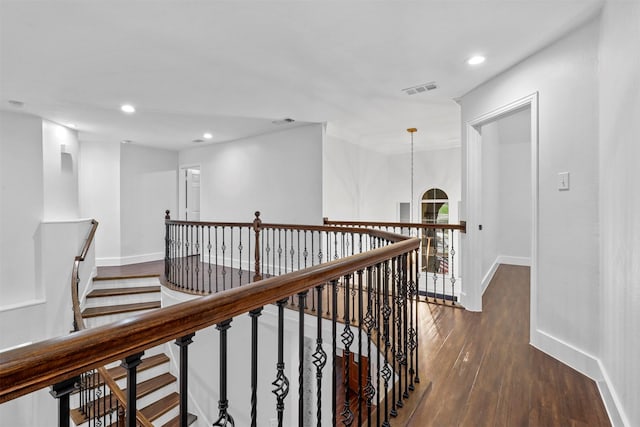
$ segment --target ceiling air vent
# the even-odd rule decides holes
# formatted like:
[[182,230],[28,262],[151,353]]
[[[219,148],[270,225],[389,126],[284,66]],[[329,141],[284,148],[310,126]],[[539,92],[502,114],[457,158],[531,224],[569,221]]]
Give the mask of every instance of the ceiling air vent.
[[201,143],[205,141],[202,139],[195,139],[191,141],[194,143]]
[[436,89],[437,87],[436,83],[432,81],[427,83],[407,88],[401,90],[404,92],[408,95],[413,95],[417,94],[422,93]]

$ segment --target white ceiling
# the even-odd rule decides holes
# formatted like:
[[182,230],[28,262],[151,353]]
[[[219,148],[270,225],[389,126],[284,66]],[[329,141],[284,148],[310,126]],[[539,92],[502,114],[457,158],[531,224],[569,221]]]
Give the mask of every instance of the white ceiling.
[[[511,66],[593,16],[601,6],[601,0],[545,0],[301,1],[228,1],[198,0],[194,1],[0,0],[0,109],[16,110],[6,102],[11,99],[25,102],[21,110],[64,124],[76,123],[81,140],[105,142],[128,139],[140,144],[175,149],[190,147],[206,130],[214,134],[213,142],[232,140],[251,135],[278,130],[290,125],[274,125],[272,121],[292,116],[298,125],[305,122],[328,122],[328,132],[382,152],[405,151],[408,143],[407,127],[417,127],[416,150],[459,145],[459,107],[453,100]],[[439,89],[409,97],[400,89],[436,80]],[[474,53],[487,55],[487,63],[473,68],[464,61]],[[126,116],[117,108],[127,102],[137,106],[138,113]]]

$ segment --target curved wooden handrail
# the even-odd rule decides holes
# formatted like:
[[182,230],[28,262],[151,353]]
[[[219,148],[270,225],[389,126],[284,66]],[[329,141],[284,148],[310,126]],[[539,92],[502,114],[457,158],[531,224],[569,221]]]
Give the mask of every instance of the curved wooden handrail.
[[323,221],[325,225],[331,226],[364,227],[387,227],[410,228],[433,229],[440,229],[459,230],[466,233],[466,223],[462,222],[459,224],[448,224],[426,223],[389,222],[363,221],[338,221],[330,220],[324,217]]
[[[72,271],[71,286],[72,304],[74,316],[74,323],[76,331],[86,330],[86,326],[80,310],[80,305],[78,292],[80,263],[84,261],[93,242],[99,222],[92,218],[90,229],[84,244],[79,255],[75,257]],[[126,409],[126,398],[123,392],[104,366],[95,367],[103,379],[111,392],[119,402],[123,409]],[[144,427],[153,427],[152,423],[148,421],[140,411],[137,411],[136,417],[138,424]]]
[[10,400],[90,370],[158,345],[221,322],[343,276],[366,268],[417,249],[420,243],[418,239],[394,235],[397,242],[390,245],[279,276],[258,281],[251,285],[227,290],[147,313],[141,314],[100,327],[82,330],[73,334],[47,340],[0,354],[0,403]]

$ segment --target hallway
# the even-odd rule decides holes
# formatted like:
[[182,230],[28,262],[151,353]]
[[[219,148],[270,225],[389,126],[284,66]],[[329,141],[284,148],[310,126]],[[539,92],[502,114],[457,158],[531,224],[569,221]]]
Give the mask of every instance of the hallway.
[[[595,382],[528,345],[529,327],[529,268],[501,265],[483,297],[483,313],[474,313],[428,304],[427,326],[421,328],[421,358],[420,375],[423,380],[432,380],[433,388],[425,397],[406,424],[414,427],[437,426],[529,426],[533,427],[568,426],[606,426],[610,424]],[[393,425],[404,425],[399,418]]]

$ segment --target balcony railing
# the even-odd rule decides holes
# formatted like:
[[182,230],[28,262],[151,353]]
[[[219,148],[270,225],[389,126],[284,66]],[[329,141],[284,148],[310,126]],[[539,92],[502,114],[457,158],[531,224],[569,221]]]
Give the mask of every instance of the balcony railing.
[[[118,404],[118,424],[127,426],[148,425],[136,412],[136,368],[144,351],[158,345],[176,340],[181,349],[179,370],[184,377],[181,410],[186,415],[186,374],[189,370],[188,350],[194,335],[213,326],[217,329],[219,374],[214,380],[217,385],[218,411],[214,425],[232,425],[246,413],[249,425],[265,424],[272,415],[279,425],[389,425],[420,380],[418,369],[419,326],[417,292],[419,239],[379,230],[346,227],[263,224],[258,217],[251,223],[210,223],[166,220],[165,283],[170,287],[198,294],[202,297],[91,329],[82,329],[70,335],[51,339],[0,354],[0,404],[50,385],[60,400],[60,425],[68,425],[68,395],[77,389],[79,377],[115,361],[121,361],[128,374],[126,394]],[[245,385],[230,380],[229,364],[237,356],[228,345],[229,336],[234,333],[233,320],[247,315],[251,325],[247,338],[251,359],[246,367],[234,367],[250,373],[250,383]],[[264,364],[266,348],[259,348],[260,316],[267,307],[276,314],[276,335],[272,367]],[[286,309],[296,309],[298,320],[296,339],[284,334]],[[247,402],[229,400],[231,386],[247,388]],[[297,345],[297,361],[291,360],[289,348]],[[272,395],[270,401],[259,400],[266,388]],[[315,337],[312,349],[305,345],[309,335]],[[314,382],[304,371],[311,366],[314,372]],[[269,383],[259,381],[269,372],[272,379]],[[354,357],[368,363],[349,363]],[[309,327],[310,315],[316,327]],[[338,383],[338,376],[350,384]],[[354,379],[351,369],[359,371]],[[309,393],[316,398],[310,403]]]

